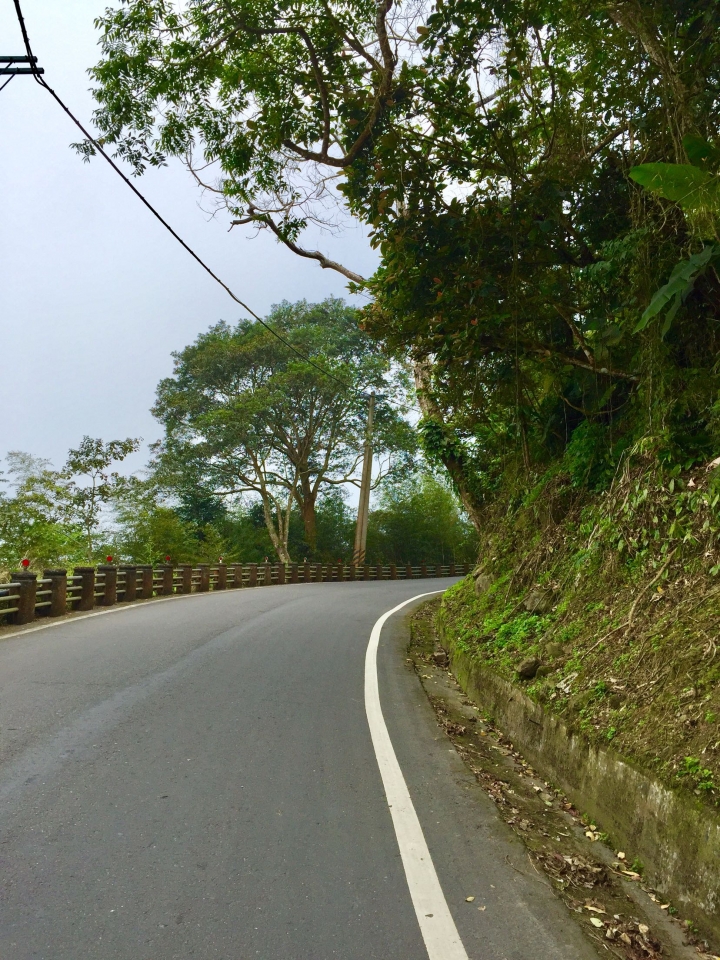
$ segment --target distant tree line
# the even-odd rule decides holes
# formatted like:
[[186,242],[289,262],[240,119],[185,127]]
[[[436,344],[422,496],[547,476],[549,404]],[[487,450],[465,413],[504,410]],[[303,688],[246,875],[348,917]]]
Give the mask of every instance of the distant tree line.
[[357,487],[367,414],[367,391],[377,391],[374,441],[376,494],[368,528],[367,562],[465,562],[474,558],[475,533],[450,486],[431,473],[420,452],[416,432],[407,417],[411,404],[406,369],[389,361],[359,328],[357,312],[335,298],[319,304],[280,304],[267,319],[304,356],[299,356],[256,323],[216,324],[175,357],[174,373],[159,384],[154,413],[164,428],[164,438],[153,446],[151,461],[142,476],[121,474],[116,468],[141,445],[137,438],[106,442],[86,436],[60,469],[27,454],[10,451],[0,493],[0,568],[10,569],[26,556],[34,567],[103,560],[107,557],[152,564],[169,556],[175,562],[261,562],[266,556],[276,560],[350,561],[354,541],[355,513],[349,502],[348,488]]

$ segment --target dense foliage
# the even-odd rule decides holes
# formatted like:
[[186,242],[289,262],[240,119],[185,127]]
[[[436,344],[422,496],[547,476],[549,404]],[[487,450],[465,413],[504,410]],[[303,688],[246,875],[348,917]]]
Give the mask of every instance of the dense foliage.
[[333,219],[327,205],[338,200],[369,225],[382,259],[378,273],[365,284],[375,298],[366,311],[366,328],[392,351],[416,361],[428,453],[445,464],[475,520],[506,472],[541,470],[563,454],[578,428],[596,463],[592,476],[608,477],[629,443],[651,434],[659,451],[683,462],[708,456],[717,440],[718,279],[720,12],[710,0],[618,0],[604,4],[511,0],[440,0],[432,6],[380,4],[233,0],[217,5],[128,0],[101,18],[103,60],[94,71],[100,130],[139,171],[174,154],[196,167],[209,163],[211,185],[236,222],[254,221],[297,250],[307,221]]
[[10,489],[0,489],[0,568],[17,568],[22,558],[28,559],[36,569],[48,566],[86,561],[92,562],[102,555],[105,547],[102,522],[110,506],[124,485],[118,472],[110,469],[140,447],[138,439],[106,442],[85,436],[78,447],[69,451],[66,462],[61,470],[53,469],[50,461],[17,451],[7,453],[8,478],[0,478]]
[[292,510],[298,508],[304,523],[305,554],[316,549],[316,503],[328,489],[357,482],[358,466],[362,457],[369,391],[378,390],[373,445],[383,468],[376,479],[408,469],[416,443],[414,432],[401,414],[405,394],[403,372],[393,368],[374,342],[358,328],[356,312],[338,300],[330,299],[320,304],[284,303],[272,309],[268,321],[300,355],[256,322],[242,321],[233,327],[220,322],[175,356],[174,374],[160,383],[155,413],[165,427],[165,439],[158,449],[157,469],[172,489],[192,498],[195,506],[247,494],[259,498],[273,550],[283,562],[287,560]]

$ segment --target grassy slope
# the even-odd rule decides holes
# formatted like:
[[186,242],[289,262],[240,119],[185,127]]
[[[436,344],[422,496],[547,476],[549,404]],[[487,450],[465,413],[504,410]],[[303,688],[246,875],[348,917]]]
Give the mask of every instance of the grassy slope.
[[[524,685],[527,693],[592,740],[611,747],[674,787],[691,789],[708,804],[720,804],[720,657],[717,627],[720,614],[720,469],[712,465],[687,471],[661,469],[648,454],[628,462],[608,493],[594,494],[573,489],[566,475],[545,476],[519,505],[510,494],[489,513],[479,566],[486,589],[477,596],[471,576],[445,594],[439,617],[456,644],[506,677]],[[515,673],[520,661],[534,655],[542,662],[537,678],[522,682]],[[533,592],[545,601],[546,608],[529,612],[523,605]]]

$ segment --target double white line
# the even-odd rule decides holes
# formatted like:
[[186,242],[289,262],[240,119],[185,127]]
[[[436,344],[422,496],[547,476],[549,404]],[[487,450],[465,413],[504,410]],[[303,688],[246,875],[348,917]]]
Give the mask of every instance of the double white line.
[[421,598],[442,591],[432,591],[412,597],[383,614],[374,625],[366,652],[365,667],[365,706],[373,744],[390,810],[411,897],[428,954],[429,960],[468,960],[468,956],[462,943],[443,892],[419,821],[387,730],[380,703],[377,669],[377,652],[382,628],[388,618],[408,604]]

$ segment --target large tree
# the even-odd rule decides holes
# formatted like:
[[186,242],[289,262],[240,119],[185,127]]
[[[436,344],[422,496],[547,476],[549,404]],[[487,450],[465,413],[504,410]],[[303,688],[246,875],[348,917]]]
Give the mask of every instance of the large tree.
[[[433,4],[326,0],[225,0],[219,3],[130,0],[101,18],[103,59],[96,69],[97,123],[105,139],[138,170],[178,155],[228,209],[232,221],[270,229],[291,249],[364,284],[375,299],[366,312],[367,329],[390,349],[415,359],[429,452],[446,464],[476,522],[484,494],[476,475],[492,474],[508,455],[518,457],[526,470],[564,447],[583,421],[615,430],[629,411],[637,428],[696,446],[716,428],[714,357],[718,348],[720,155],[714,143],[720,133],[720,11],[709,0],[615,0],[600,5],[572,0],[439,0]],[[338,202],[369,225],[382,265],[370,282],[301,243],[307,222],[333,220]]]
[[244,320],[233,327],[220,322],[175,356],[174,374],[159,384],[155,414],[165,426],[165,438],[159,450],[159,469],[181,494],[190,481],[210,495],[230,498],[253,494],[262,502],[266,525],[279,559],[289,561],[288,538],[292,509],[296,503],[303,519],[306,543],[312,551],[316,541],[316,503],[323,489],[357,482],[366,425],[367,395],[373,390],[382,391],[377,400],[374,452],[382,461],[375,483],[391,470],[402,468],[413,448],[412,430],[391,402],[403,403],[404,379],[401,370],[394,370],[377,345],[358,328],[356,311],[334,298],[319,304],[281,304],[272,311],[267,321],[304,356],[299,356],[258,323]]

